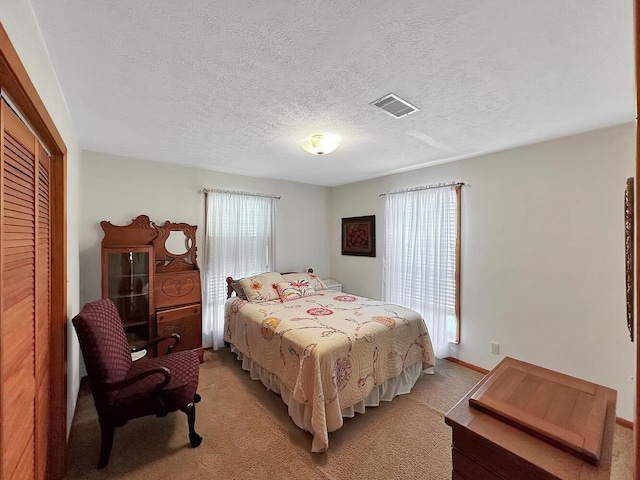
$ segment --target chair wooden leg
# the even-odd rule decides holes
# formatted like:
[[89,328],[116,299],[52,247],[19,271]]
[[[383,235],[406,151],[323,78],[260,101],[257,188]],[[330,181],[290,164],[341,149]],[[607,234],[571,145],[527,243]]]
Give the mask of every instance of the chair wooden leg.
[[181,410],[187,415],[189,431],[189,439],[191,444],[193,448],[197,448],[202,442],[202,437],[197,434],[195,430],[195,418],[196,416],[194,403],[191,403]]
[[115,427],[113,423],[100,422],[101,434],[101,449],[99,462],[98,469],[104,468],[108,463],[113,442],[114,434]]

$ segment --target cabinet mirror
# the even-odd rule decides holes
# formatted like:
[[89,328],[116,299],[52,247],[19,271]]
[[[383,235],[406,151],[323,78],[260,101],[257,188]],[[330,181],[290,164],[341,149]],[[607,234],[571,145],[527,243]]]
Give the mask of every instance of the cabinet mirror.
[[169,232],[169,235],[166,240],[165,245],[167,252],[172,255],[180,256],[184,255],[188,252],[191,247],[192,243],[190,238],[182,231],[174,230]]
[[156,269],[157,273],[164,272],[194,270],[198,269],[196,261],[195,232],[198,227],[184,223],[172,223],[168,221],[161,225],[153,224],[158,232],[158,236],[153,240],[156,264]]

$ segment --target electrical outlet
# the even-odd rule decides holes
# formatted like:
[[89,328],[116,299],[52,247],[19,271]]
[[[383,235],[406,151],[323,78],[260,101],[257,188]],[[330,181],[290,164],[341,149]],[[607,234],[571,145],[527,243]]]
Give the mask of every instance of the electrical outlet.
[[499,343],[493,342],[491,342],[491,353],[497,355],[501,354],[500,353],[500,347]]

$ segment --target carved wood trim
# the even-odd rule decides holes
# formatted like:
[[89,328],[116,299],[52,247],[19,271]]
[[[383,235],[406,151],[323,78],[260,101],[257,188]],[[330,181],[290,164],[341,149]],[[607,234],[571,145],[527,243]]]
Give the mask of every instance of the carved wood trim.
[[147,215],[138,215],[129,225],[121,226],[114,225],[108,221],[101,221],[100,223],[105,235],[102,241],[102,247],[138,246],[145,245],[151,245],[158,234],[157,230],[152,226],[152,222]]
[[[184,223],[174,223],[166,221],[161,225],[151,222],[157,232],[157,236],[154,240],[154,250],[156,261],[156,272],[172,272],[198,270],[197,259],[196,234],[197,226]],[[190,246],[186,252],[182,254],[176,254],[168,250],[166,246],[166,242],[172,231],[178,231],[183,233],[190,241]]]

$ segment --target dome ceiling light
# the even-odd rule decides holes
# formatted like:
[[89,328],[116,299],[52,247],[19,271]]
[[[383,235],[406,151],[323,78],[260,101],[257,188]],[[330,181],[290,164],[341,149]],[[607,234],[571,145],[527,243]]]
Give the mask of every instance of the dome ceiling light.
[[339,145],[339,137],[333,135],[315,134],[302,141],[302,147],[308,152],[315,155],[321,155],[333,152]]

